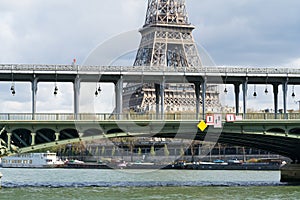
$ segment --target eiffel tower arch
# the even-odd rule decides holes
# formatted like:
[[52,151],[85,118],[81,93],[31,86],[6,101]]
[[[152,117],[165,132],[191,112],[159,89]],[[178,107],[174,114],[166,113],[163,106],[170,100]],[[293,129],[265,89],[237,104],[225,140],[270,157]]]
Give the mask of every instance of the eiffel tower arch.
[[[202,67],[202,63],[192,33],[195,27],[189,23],[185,0],[148,0],[148,5],[145,22],[144,26],[139,30],[142,37],[133,66],[149,66],[158,70],[168,67],[173,68],[182,67],[187,68],[191,67],[196,69]],[[207,106],[202,110],[212,111],[216,108],[220,108],[218,88],[216,85],[202,85],[200,93],[195,91],[201,86],[188,83],[185,79],[182,84],[160,83],[156,85],[144,83],[136,84],[130,83],[124,88],[123,101],[123,108],[128,111],[139,112],[153,112],[157,113],[188,112],[199,114],[199,105],[202,104],[202,98],[204,98]],[[201,92],[206,91],[205,95]]]

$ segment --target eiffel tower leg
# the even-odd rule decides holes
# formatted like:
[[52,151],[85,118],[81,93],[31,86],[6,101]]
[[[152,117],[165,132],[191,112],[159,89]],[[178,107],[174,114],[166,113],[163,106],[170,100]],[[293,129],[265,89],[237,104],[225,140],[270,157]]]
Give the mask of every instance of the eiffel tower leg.
[[195,83],[195,88],[196,102],[196,119],[199,120],[200,105],[200,83],[196,82],[198,83]]
[[156,104],[156,119],[159,119],[159,110],[160,96],[160,85],[159,84],[155,84],[155,90]]

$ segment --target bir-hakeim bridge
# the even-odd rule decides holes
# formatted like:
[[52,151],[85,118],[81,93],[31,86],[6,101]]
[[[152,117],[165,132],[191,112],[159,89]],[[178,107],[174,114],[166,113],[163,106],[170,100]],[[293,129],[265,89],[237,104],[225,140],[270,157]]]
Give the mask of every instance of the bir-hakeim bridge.
[[[256,67],[204,66],[198,53],[192,34],[194,27],[189,23],[184,0],[149,0],[145,23],[140,31],[142,38],[135,61],[133,66],[78,66],[75,62],[71,65],[48,65],[0,64],[0,81],[7,82],[12,82],[11,93],[15,94],[15,82],[31,82],[32,94],[32,112],[28,114],[21,113],[13,114],[0,114],[0,144],[1,154],[22,153],[38,149],[75,142],[107,138],[136,136],[145,137],[177,138],[199,140],[209,139],[222,143],[261,149],[288,157],[292,159],[294,165],[288,165],[282,172],[282,181],[300,181],[300,118],[299,113],[287,113],[288,85],[300,85],[300,68],[260,68]],[[36,113],[36,106],[38,86],[39,82],[73,82],[74,104],[74,113],[70,114],[55,113],[51,114]],[[111,83],[115,84],[115,109],[112,114],[80,113],[80,88],[82,82]],[[235,98],[235,114],[242,116],[242,120],[231,122],[222,121],[222,128],[210,126],[203,131],[199,130],[197,126],[200,120],[205,120],[207,112],[214,113],[223,111],[211,109],[222,106],[219,101],[218,85],[224,85],[227,92],[227,85],[233,85]],[[259,114],[247,113],[247,98],[249,85],[272,85],[273,93],[274,113],[263,113]],[[278,113],[278,103],[279,85],[282,89],[283,99],[283,112]],[[242,107],[240,104],[240,93],[242,93]],[[53,93],[58,93],[56,85]],[[296,96],[293,90],[292,96]]]

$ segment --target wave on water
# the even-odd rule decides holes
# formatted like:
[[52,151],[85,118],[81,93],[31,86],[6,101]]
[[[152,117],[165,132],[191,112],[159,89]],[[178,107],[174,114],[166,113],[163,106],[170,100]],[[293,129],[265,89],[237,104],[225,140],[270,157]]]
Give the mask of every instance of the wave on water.
[[70,183],[52,182],[51,183],[47,182],[41,183],[26,183],[18,182],[20,183],[6,182],[2,182],[2,188],[10,188],[31,187],[44,187],[51,188],[74,187],[200,187],[198,186],[207,187],[239,187],[262,186],[286,186],[286,183],[270,182],[237,182],[239,183],[231,182],[125,182],[119,181],[121,182],[84,182],[80,183],[74,182]]

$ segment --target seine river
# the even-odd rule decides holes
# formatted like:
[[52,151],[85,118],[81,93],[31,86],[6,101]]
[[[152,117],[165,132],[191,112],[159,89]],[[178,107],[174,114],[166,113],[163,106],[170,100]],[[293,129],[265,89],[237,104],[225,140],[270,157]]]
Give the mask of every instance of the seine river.
[[148,200],[161,199],[248,199],[284,199],[288,200],[293,199],[300,199],[300,186],[289,185],[280,183],[280,171],[231,171],[171,170],[117,170],[85,169],[6,169],[0,168],[0,172],[3,174],[2,183],[2,188],[0,191],[0,200],[25,199],[41,199],[45,200],[72,199],[103,199],[107,200],[120,199]]

